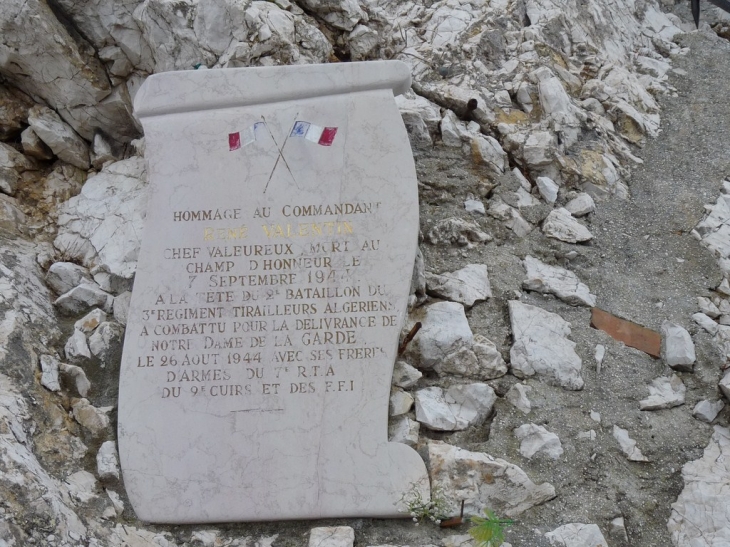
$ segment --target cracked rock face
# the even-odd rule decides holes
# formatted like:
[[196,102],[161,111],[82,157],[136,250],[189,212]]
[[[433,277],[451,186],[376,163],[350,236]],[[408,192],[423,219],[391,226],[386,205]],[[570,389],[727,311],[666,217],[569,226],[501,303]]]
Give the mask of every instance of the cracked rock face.
[[701,458],[687,463],[682,469],[682,474],[685,484],[684,489],[672,507],[672,512],[667,525],[672,537],[673,544],[680,547],[721,545],[730,542],[730,516],[727,511],[727,485],[730,478],[730,429],[715,425],[713,435]]
[[581,305],[592,307],[596,305],[596,296],[590,293],[588,286],[581,282],[575,274],[562,268],[548,265],[533,257],[527,256],[524,261],[527,277],[523,283],[523,289],[546,293],[551,293],[567,303],[573,305]]
[[422,322],[422,327],[418,334],[407,348],[406,355],[412,358],[414,364],[423,369],[430,369],[441,360],[462,348],[468,348],[472,346],[474,337],[469,325],[462,305],[454,302],[436,302],[436,303],[420,308],[409,317],[408,331],[418,321]]
[[422,424],[430,429],[440,431],[455,431],[462,430],[490,415],[496,399],[494,391],[490,386],[480,383],[453,386],[446,390],[438,387],[425,388],[417,391],[415,395],[416,411],[416,419]]
[[64,255],[74,258],[89,268],[104,266],[108,272],[128,279],[135,273],[144,218],[147,193],[145,166],[142,158],[135,157],[106,166],[98,175],[88,179],[79,195],[70,199],[61,209],[59,217],[59,232],[53,244]]
[[558,436],[541,426],[534,424],[525,424],[514,430],[515,435],[520,442],[520,453],[526,458],[530,459],[537,454],[542,454],[554,460],[559,459],[563,453],[562,445]]
[[[483,507],[488,507],[500,515],[514,517],[534,506],[545,502],[555,497],[555,489],[548,483],[537,485],[518,467],[503,460],[478,452],[472,452],[438,441],[430,441],[428,445],[428,468],[433,486],[441,489],[452,513],[457,515],[459,509],[457,499],[465,499],[465,515],[481,515]],[[483,477],[490,477],[485,481],[480,479]]]
[[537,307],[510,300],[509,305],[510,318],[513,332],[514,343],[510,351],[512,372],[519,378],[537,376],[540,380],[572,390],[581,390],[584,384],[580,374],[582,363],[580,358],[575,352],[575,343],[567,338],[571,331],[569,324],[559,316]]
[[677,375],[673,375],[671,378],[661,377],[654,380],[648,388],[650,395],[645,399],[641,400],[639,404],[641,410],[657,410],[670,408],[684,404],[685,398],[686,388],[681,380]]
[[470,264],[459,270],[438,274],[426,274],[427,291],[433,295],[463,304],[468,307],[473,306],[475,302],[484,300],[492,296],[491,287],[489,281],[487,266],[482,264]]
[[609,547],[605,539],[598,526],[594,524],[571,523],[562,526],[552,531],[545,534],[551,545],[559,547]]

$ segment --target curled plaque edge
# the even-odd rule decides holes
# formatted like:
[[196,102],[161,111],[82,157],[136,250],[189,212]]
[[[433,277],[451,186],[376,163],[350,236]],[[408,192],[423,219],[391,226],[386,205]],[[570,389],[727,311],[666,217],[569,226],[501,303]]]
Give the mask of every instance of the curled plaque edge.
[[[143,125],[146,118],[204,110],[216,110],[295,100],[388,89],[396,96],[410,89],[411,81],[410,69],[405,63],[398,61],[374,61],[368,62],[318,65],[286,66],[287,70],[298,76],[316,75],[321,78],[315,81],[305,80],[308,84],[294,90],[278,87],[273,93],[265,85],[249,87],[244,91],[240,88],[222,93],[210,93],[210,88],[205,86],[197,87],[203,91],[195,95],[180,93],[172,96],[165,88],[166,79],[183,78],[193,85],[211,77],[215,71],[186,71],[156,74],[148,77],[134,98],[134,115]],[[417,493],[425,501],[430,500],[430,482],[425,463],[416,450],[402,443],[386,442],[391,447],[393,458],[398,451],[406,459],[410,459],[416,469],[411,470],[410,477],[417,477],[402,494]],[[235,520],[239,522],[253,522],[265,520],[284,520],[351,517],[356,518],[409,518],[401,499],[393,504],[397,511],[391,512],[359,512],[354,514],[323,510],[320,514],[309,516],[284,516],[264,519],[256,518]],[[178,523],[185,524],[234,522],[229,519],[167,519],[149,518],[139,515],[140,520],[158,523]],[[265,79],[284,67],[257,67],[241,69],[224,69],[228,77],[237,72],[242,75],[256,71],[259,77]],[[417,243],[414,242],[411,263],[415,262]],[[322,78],[324,72],[332,72],[331,77]],[[390,366],[391,374],[395,362],[394,358]],[[403,318],[407,317],[407,310],[403,310]],[[405,124],[400,120],[405,135]]]

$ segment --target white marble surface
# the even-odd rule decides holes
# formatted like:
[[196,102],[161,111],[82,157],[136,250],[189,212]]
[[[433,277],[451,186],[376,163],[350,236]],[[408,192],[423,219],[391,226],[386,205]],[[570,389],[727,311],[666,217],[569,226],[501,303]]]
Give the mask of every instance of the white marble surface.
[[[119,448],[124,484],[137,517],[145,521],[179,523],[271,520],[300,518],[401,516],[397,502],[416,483],[429,496],[425,463],[411,447],[387,440],[387,414],[392,370],[405,311],[418,234],[416,175],[407,135],[392,95],[410,86],[410,75],[404,64],[393,62],[167,73],[151,76],[136,96],[135,106],[145,130],[151,196],[129,315],[120,380]],[[296,120],[338,129],[329,147],[291,134]],[[229,147],[231,133],[239,133],[241,148]],[[246,135],[257,138],[246,146]]]

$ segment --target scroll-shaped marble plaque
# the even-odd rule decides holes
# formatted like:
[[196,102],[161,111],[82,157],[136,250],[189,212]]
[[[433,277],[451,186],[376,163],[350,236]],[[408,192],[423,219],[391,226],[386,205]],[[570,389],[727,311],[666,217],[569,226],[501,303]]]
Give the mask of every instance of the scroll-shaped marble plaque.
[[126,332],[119,393],[119,447],[125,487],[138,518],[149,522],[187,523],[357,516],[398,516],[398,499],[415,484],[428,497],[428,479],[423,461],[409,446],[387,442],[387,413],[392,370],[406,307],[418,233],[417,183],[408,137],[393,97],[410,87],[410,71],[400,62],[364,63],[179,72],[152,75],[137,93],[134,106],[145,130],[151,195]]

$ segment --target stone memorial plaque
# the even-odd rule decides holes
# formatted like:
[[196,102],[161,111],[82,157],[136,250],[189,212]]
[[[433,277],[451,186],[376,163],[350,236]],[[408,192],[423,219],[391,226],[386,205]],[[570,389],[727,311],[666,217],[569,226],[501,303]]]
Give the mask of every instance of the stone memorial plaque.
[[124,482],[134,510],[142,521],[174,523],[241,521],[354,516],[399,516],[398,499],[415,485],[428,497],[428,481],[424,463],[408,445],[387,442],[387,412],[392,370],[407,303],[418,232],[417,183],[409,141],[393,97],[411,85],[407,66],[397,61],[163,73],[149,77],[136,96],[135,109],[144,127],[151,193],[125,339],[119,394],[119,446]]

